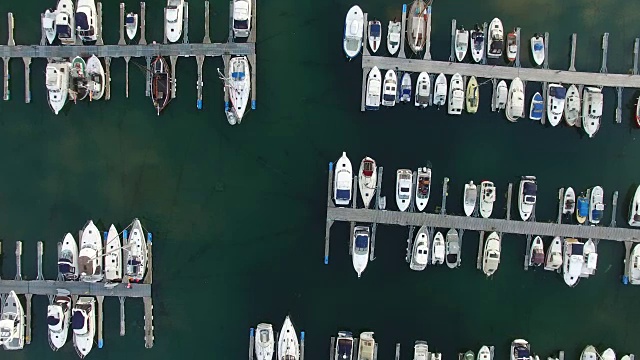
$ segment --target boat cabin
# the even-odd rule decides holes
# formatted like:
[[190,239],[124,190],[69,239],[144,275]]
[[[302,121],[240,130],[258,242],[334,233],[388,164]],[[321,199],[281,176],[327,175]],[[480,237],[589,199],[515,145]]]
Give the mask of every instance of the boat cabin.
[[514,358],[518,360],[530,360],[530,350],[523,346],[518,346],[514,348]]
[[526,204],[532,205],[536,203],[537,185],[533,182],[527,182],[524,184],[523,191],[523,202]]
[[233,6],[233,28],[237,36],[241,36],[245,37],[249,35],[249,25],[250,18],[249,13],[250,11],[249,6],[249,2],[240,0],[241,1],[234,1]]
[[336,346],[336,360],[351,360],[353,353],[353,338],[338,338]]
[[78,9],[75,15],[75,19],[77,35],[82,38],[87,38],[95,36],[95,29],[96,25],[94,22],[96,15],[89,6],[83,6]]

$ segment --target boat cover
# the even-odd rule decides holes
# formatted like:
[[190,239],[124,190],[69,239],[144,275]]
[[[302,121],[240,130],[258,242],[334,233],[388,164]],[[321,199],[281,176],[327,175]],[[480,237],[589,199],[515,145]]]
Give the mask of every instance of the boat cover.
[[491,43],[491,47],[490,52],[495,53],[501,53],[504,45],[504,42],[500,40],[495,40]]
[[233,80],[240,81],[244,80],[245,76],[245,72],[243,71],[239,72],[232,72],[232,78]]
[[527,348],[523,347],[517,347],[516,349],[517,359],[524,359],[529,360],[530,354],[529,350]]
[[539,102],[535,102],[534,104],[533,102],[532,112],[531,110],[532,115],[536,116],[538,115],[542,115],[544,108],[543,104]]
[[134,16],[130,15],[126,17],[126,24],[133,24],[135,23],[135,19]]
[[379,23],[375,23],[371,25],[370,30],[370,36],[373,37],[380,37],[381,35],[381,26]]
[[83,12],[77,12],[75,15],[76,27],[81,29],[82,30],[89,30],[89,25],[87,15]]
[[348,360],[351,358],[352,352],[352,344],[353,346],[352,340],[348,339],[339,339],[338,342],[338,353],[339,359],[344,360]]
[[80,330],[84,329],[85,325],[86,319],[82,311],[76,310],[73,312],[72,321],[72,326],[73,330]]
[[59,324],[60,322],[60,318],[57,317],[52,315],[49,315],[47,318],[47,324],[51,326],[54,326]]
[[350,190],[344,190],[338,189],[336,192],[336,198],[342,200],[346,200],[350,199]]
[[527,182],[524,184],[523,193],[526,196],[536,196],[537,189],[537,185],[535,183],[531,182]]
[[368,236],[362,235],[357,235],[355,241],[355,247],[358,249],[366,249],[368,246],[368,240],[369,240]]
[[71,36],[71,29],[69,25],[56,25],[56,33],[59,38],[70,38]]
[[583,255],[584,245],[585,244],[579,243],[575,243],[571,245],[571,255]]
[[[68,263],[60,263],[58,264],[59,272],[63,274],[73,273],[75,269]],[[61,260],[63,260],[62,258]]]
[[561,100],[566,98],[566,89],[563,87],[551,87],[549,92],[550,96],[554,97]]
[[533,255],[532,262],[535,264],[543,264],[544,262],[544,255],[542,252],[538,251],[535,251]]
[[543,49],[544,48],[542,43],[541,42],[538,42],[534,43],[534,51],[539,52],[537,51],[542,51]]
[[598,221],[602,219],[603,215],[603,210],[597,209],[597,208],[592,211],[592,218],[594,221]]

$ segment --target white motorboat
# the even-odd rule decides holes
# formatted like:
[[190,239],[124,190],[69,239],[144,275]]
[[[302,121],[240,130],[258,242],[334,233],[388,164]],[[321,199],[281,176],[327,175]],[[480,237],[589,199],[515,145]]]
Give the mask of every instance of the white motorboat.
[[479,206],[480,214],[483,218],[488,218],[492,215],[493,205],[496,199],[496,193],[495,195],[496,188],[491,181],[481,181],[481,192],[480,202]]
[[67,340],[71,319],[71,296],[68,294],[58,294],[54,299],[52,304],[48,305],[47,310],[47,320],[49,344],[55,352],[64,346]]
[[246,56],[232,57],[228,67],[228,73],[227,77],[228,81],[225,89],[229,94],[230,101],[232,106],[231,109],[233,112],[233,120],[230,120],[230,124],[240,123],[247,109],[247,106],[251,92],[251,82],[249,62]]
[[359,177],[358,183],[360,194],[362,198],[365,208],[369,208],[370,203],[375,193],[377,184],[377,168],[375,160],[369,157],[365,157],[361,162],[361,163],[358,175]]
[[414,0],[407,13],[407,25],[406,30],[408,43],[411,49],[415,54],[423,50],[426,42],[426,27],[430,14],[430,10],[424,0]]
[[629,271],[628,278],[630,283],[635,285],[640,283],[640,244],[636,244],[633,248],[629,257],[630,258],[626,260],[629,262]]
[[334,191],[333,195],[334,201],[337,206],[344,206],[349,205],[352,197],[353,175],[351,162],[344,151],[342,155],[335,165],[334,182],[333,187]]
[[479,104],[479,86],[475,76],[471,76],[467,82],[466,95],[466,109],[467,113],[471,114],[475,114],[477,112]]
[[470,43],[471,50],[471,54],[474,61],[478,63],[481,62],[484,56],[485,46],[485,40],[483,30],[482,32],[476,24],[475,30],[471,32],[471,45]]
[[382,101],[382,105],[391,107],[395,106],[397,93],[397,77],[395,71],[390,69],[386,72],[384,80]]
[[585,87],[583,92],[582,113],[582,127],[589,137],[592,137],[596,134],[600,127],[603,105],[603,95],[600,88],[594,87]]
[[515,29],[509,33],[508,32],[507,37],[506,56],[509,62],[511,63],[515,61],[519,51],[518,43],[517,40],[516,29]]
[[431,174],[432,172],[430,163],[425,167],[418,168],[417,173],[416,189],[415,196],[416,206],[418,211],[424,211],[427,205],[429,198],[430,194],[430,190]]
[[99,59],[93,54],[86,62],[86,72],[88,80],[87,87],[88,87],[90,99],[94,100],[98,100],[102,98],[105,91],[105,74],[104,69]]
[[233,0],[233,30],[235,38],[246,38],[250,36],[251,29],[252,4],[251,0]]
[[335,345],[334,354],[334,359],[343,360],[353,360],[353,348],[354,340],[351,332],[347,331],[340,331],[337,336]]
[[508,95],[509,89],[505,81],[501,80],[498,84],[496,90],[496,108],[498,111],[506,108],[506,106],[508,99]]
[[364,25],[364,15],[361,8],[357,5],[350,8],[346,16],[345,20],[343,40],[343,49],[348,59],[352,59],[360,54],[362,48]]
[[524,118],[524,105],[525,101],[524,88],[522,80],[518,77],[512,80],[509,90],[505,113],[508,120],[512,122],[516,122],[520,118]]
[[568,286],[573,287],[578,283],[584,262],[584,258],[583,253],[584,247],[583,243],[574,238],[568,238],[564,240],[563,261],[563,277],[565,282]]
[[365,109],[373,111],[379,110],[380,106],[381,98],[381,90],[382,86],[381,75],[380,70],[375,65],[370,71],[368,75],[366,94],[365,103]]
[[464,186],[463,202],[463,206],[464,210],[466,216],[471,216],[475,210],[477,199],[477,186],[471,181]]
[[257,325],[255,335],[255,350],[256,360],[272,360],[274,352],[274,346],[275,344],[273,328],[271,324],[265,323],[261,323]]
[[635,227],[640,226],[640,186],[638,186],[630,203],[629,214],[629,218],[628,222],[630,226],[634,226]]
[[430,242],[428,230],[426,226],[422,226],[418,231],[415,238],[413,245],[411,260],[410,265],[410,269],[418,271],[424,270],[428,264],[430,248]]
[[476,360],[490,360],[491,356],[491,353],[489,347],[485,346],[482,346],[480,350],[478,351],[477,355]]
[[78,260],[78,246],[71,233],[67,233],[62,242],[58,262],[58,272],[62,275],[65,280],[70,281],[77,280],[79,275]]
[[563,262],[563,256],[562,241],[560,237],[556,236],[547,250],[544,269],[549,270],[556,271],[562,266]]
[[418,77],[416,85],[415,98],[414,105],[418,107],[425,108],[429,106],[429,102],[431,94],[431,83],[428,72],[421,72]]
[[361,332],[359,340],[359,347],[357,360],[373,360],[378,357],[373,354],[376,353],[377,346],[373,337],[374,333],[372,332]]
[[549,122],[552,126],[556,126],[560,123],[565,107],[566,89],[562,85],[553,83],[548,85],[547,110],[547,115]]
[[631,359],[630,355],[625,355],[620,359],[623,360],[631,360]]
[[575,85],[570,85],[566,93],[565,105],[565,109],[564,114],[566,123],[570,126],[575,126],[577,121],[580,117],[581,107],[580,93]]
[[500,19],[494,18],[490,23],[488,33],[487,53],[487,57],[492,58],[499,58],[503,55],[504,41],[504,31],[502,23]]
[[446,76],[441,72],[436,79],[434,87],[433,104],[439,107],[444,105],[446,101],[447,93],[447,81]]
[[5,350],[18,350],[22,349],[24,345],[25,317],[24,311],[20,301],[15,291],[11,290],[5,300],[2,309],[2,313],[0,317],[0,344],[2,344]]
[[352,258],[353,265],[356,272],[359,279],[366,268],[369,260],[370,246],[370,228],[366,226],[356,226],[354,229],[353,239]]
[[531,49],[533,58],[535,63],[539,66],[543,64],[545,58],[544,43],[544,38],[539,34],[535,34],[531,39]]
[[53,43],[56,37],[56,22],[55,22],[57,15],[57,11],[50,9],[46,9],[44,13],[41,18],[41,25],[46,37],[48,43],[51,44]]
[[432,247],[431,264],[443,264],[445,260],[446,253],[445,240],[443,235],[441,232],[437,232],[433,238]]
[[113,223],[108,230],[105,248],[105,279],[110,282],[122,280],[122,245],[120,236]]
[[399,101],[404,103],[408,103],[411,102],[412,96],[412,82],[410,74],[411,73],[405,72],[402,77],[401,80],[401,84],[399,96]]
[[460,264],[460,244],[458,232],[452,228],[447,232],[446,236],[446,240],[445,259],[446,263],[449,268],[457,268]]
[[416,340],[418,341],[415,341],[414,349],[414,353],[413,360],[430,360],[429,355],[428,345],[426,341]]
[[395,21],[389,21],[388,27],[387,42],[387,48],[389,52],[392,56],[397,53],[400,45],[401,31],[401,22]]
[[368,22],[368,41],[371,51],[375,54],[380,46],[381,40],[381,22],[377,20]]
[[148,260],[148,253],[147,242],[145,238],[141,222],[136,218],[132,222],[130,231],[126,240],[125,241],[125,247],[124,256],[126,263],[125,276],[128,276],[130,282],[141,282],[144,278],[145,273]]
[[278,346],[277,348],[278,356],[277,360],[298,360],[300,352],[299,349],[299,344],[297,334],[289,316],[287,316],[280,332],[278,340]]
[[533,96],[531,100],[529,116],[530,119],[536,121],[540,121],[542,118],[544,111],[544,101],[542,95],[538,92],[536,92]]
[[61,63],[52,62],[47,64],[45,71],[45,80],[47,91],[48,102],[51,108],[56,115],[60,112],[66,103],[68,97],[70,62],[59,62]]
[[455,51],[456,59],[461,63],[464,59],[468,50],[469,44],[469,32],[463,28],[456,30],[455,41]]
[[541,236],[536,236],[533,241],[529,250],[529,266],[539,266],[543,265],[545,261],[544,246]]
[[137,34],[139,24],[138,23],[139,19],[138,14],[131,12],[126,15],[125,23],[125,27],[127,35],[127,36],[130,41],[134,39]]
[[589,345],[585,347],[585,348],[581,354],[580,360],[598,360],[599,358],[597,351],[594,346],[590,345]]
[[534,209],[536,202],[537,195],[537,191],[536,176],[523,176],[520,182],[519,191],[518,207],[521,217],[523,221],[529,220]]
[[599,224],[602,219],[604,211],[605,204],[603,203],[604,199],[604,194],[602,186],[596,186],[591,189],[590,193],[589,212],[589,221],[593,224]]
[[80,249],[78,262],[80,273],[79,277],[81,281],[93,283],[101,281],[103,278],[103,247],[101,234],[91,219],[84,228],[80,240]]
[[56,35],[62,45],[74,45],[76,41],[76,33],[74,13],[74,8],[71,0],[59,0],[57,4],[55,21],[56,29]]
[[574,189],[572,187],[568,187],[564,192],[563,201],[563,208],[562,213],[570,216],[574,214],[576,205],[576,198]]
[[80,358],[83,358],[87,356],[91,350],[94,342],[95,332],[95,298],[91,297],[79,297],[73,309],[72,322],[74,347]]
[[492,276],[498,268],[500,261],[501,240],[499,236],[496,232],[492,232],[487,238],[484,245],[483,264],[482,268],[484,273],[488,276]]
[[411,193],[411,189],[413,186],[413,175],[410,169],[400,169],[397,170],[396,185],[396,203],[400,211],[406,211],[410,204]]
[[594,274],[597,267],[597,262],[598,258],[597,249],[595,244],[590,238],[584,243],[583,250],[583,254],[584,260],[583,265],[581,271],[581,277],[587,277]]
[[450,85],[448,107],[448,114],[453,115],[460,115],[464,107],[464,102],[465,98],[464,87],[462,76],[458,73],[457,73],[452,76]]
[[533,360],[533,357],[530,352],[530,344],[526,340],[522,339],[517,339],[512,342],[511,347],[510,356],[510,360]]
[[97,19],[97,14],[95,2],[94,0],[77,0],[77,4],[75,16],[76,34],[79,38],[84,43],[97,41],[98,36]]
[[610,348],[607,348],[602,354],[601,356],[602,360],[616,360],[616,356],[614,350]]
[[167,0],[167,5],[165,8],[165,18],[164,22],[165,34],[166,39],[171,43],[174,43],[178,41],[182,35],[183,25],[184,0]]

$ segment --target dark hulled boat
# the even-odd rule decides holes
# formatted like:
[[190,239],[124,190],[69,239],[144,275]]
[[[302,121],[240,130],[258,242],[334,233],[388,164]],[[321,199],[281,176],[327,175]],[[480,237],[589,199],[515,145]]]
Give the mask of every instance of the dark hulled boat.
[[165,108],[169,101],[170,97],[170,89],[171,75],[169,67],[166,61],[163,57],[159,56],[154,59],[151,65],[151,95],[154,107],[156,108],[158,116],[164,108]]

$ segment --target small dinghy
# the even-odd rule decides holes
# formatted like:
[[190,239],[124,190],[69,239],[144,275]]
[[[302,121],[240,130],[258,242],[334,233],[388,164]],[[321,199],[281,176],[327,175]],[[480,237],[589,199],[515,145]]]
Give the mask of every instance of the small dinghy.
[[533,96],[531,101],[529,117],[531,120],[540,121],[542,118],[543,113],[544,109],[544,103],[543,98],[539,92],[536,92]]
[[43,29],[45,33],[46,38],[49,44],[53,43],[56,37],[56,19],[57,13],[55,10],[47,9],[43,15],[41,20],[42,24],[41,24]]
[[375,160],[369,157],[365,157],[361,162],[359,173],[358,185],[363,202],[365,208],[369,208],[370,203],[375,193],[377,185],[377,168]]
[[496,88],[496,108],[498,111],[506,108],[506,106],[508,98],[508,87],[505,81],[501,80],[498,84]]
[[415,238],[412,251],[412,255],[410,265],[410,269],[417,271],[421,271],[425,269],[428,263],[430,247],[430,244],[428,230],[426,226],[422,226],[418,231]]
[[455,268],[459,266],[460,262],[460,245],[458,232],[452,228],[447,232],[446,237],[446,254],[445,252],[446,263],[449,268]]
[[591,189],[590,198],[589,218],[589,222],[593,224],[599,224],[603,216],[605,206],[603,202],[604,198],[604,194],[602,186],[596,186]]
[[476,24],[474,31],[471,34],[471,54],[474,61],[478,63],[482,61],[484,54],[485,43],[484,34]]
[[512,82],[509,90],[505,114],[508,120],[512,122],[516,122],[520,118],[524,117],[524,88],[522,80],[517,76]]
[[535,63],[539,66],[543,64],[545,58],[544,47],[544,38],[539,34],[535,34],[531,39],[531,49],[533,58]]
[[468,113],[473,114],[477,112],[479,103],[479,87],[475,76],[471,76],[467,84],[466,95],[466,109]]
[[509,62],[512,62],[516,60],[518,49],[517,44],[517,40],[515,31],[513,31],[507,34],[507,51],[506,55]]
[[352,171],[352,164],[344,151],[342,155],[335,165],[334,182],[333,186],[334,188],[334,192],[333,196],[336,206],[348,206],[352,197],[353,178]]
[[579,224],[583,224],[586,220],[589,215],[589,200],[583,193],[577,198],[576,207],[576,218]]
[[541,266],[545,262],[544,249],[544,245],[541,236],[536,236],[533,241],[530,249],[529,256],[529,266]]
[[416,190],[415,196],[416,206],[418,211],[424,211],[427,205],[429,199],[430,193],[431,169],[431,165],[429,162],[426,167],[422,167],[418,169],[417,173]]
[[466,216],[471,216],[475,210],[477,198],[477,186],[471,181],[464,186],[463,202],[463,206],[464,210]]
[[363,34],[364,20],[364,16],[362,10],[358,5],[355,5],[350,8],[346,16],[345,21],[343,43],[343,49],[348,59],[350,60],[359,55],[361,51]]
[[365,109],[371,111],[379,110],[380,106],[381,98],[381,92],[382,84],[381,75],[380,71],[376,65],[370,71],[368,75],[365,104]]
[[492,276],[498,268],[500,261],[500,251],[501,247],[500,240],[501,242],[499,235],[495,232],[491,232],[488,236],[485,242],[483,256],[483,262],[482,269],[486,276]]
[[549,122],[552,126],[558,125],[561,121],[565,106],[566,90],[562,85],[558,84],[549,84],[548,88],[547,109],[547,115]]
[[431,264],[435,265],[438,264],[443,264],[445,260],[445,243],[443,235],[441,232],[437,232],[434,237],[433,242],[432,252],[431,259]]
[[396,101],[397,83],[397,77],[395,72],[391,69],[386,72],[383,85],[383,90],[382,105],[385,106],[391,107],[395,106]]
[[550,246],[547,251],[544,269],[549,270],[555,271],[559,269],[563,263],[562,246],[562,241],[560,237],[556,236],[553,240]]
[[392,56],[397,53],[400,45],[401,33],[401,22],[393,21],[389,21],[388,28],[387,44],[387,48],[389,52]]
[[414,104],[416,107],[425,108],[429,106],[429,102],[431,93],[431,85],[429,75],[427,72],[421,72],[418,77],[416,85],[415,99]]
[[455,41],[455,50],[456,58],[458,62],[462,62],[466,55],[468,49],[469,43],[469,32],[463,28],[456,30]]
[[585,87],[583,92],[582,122],[582,126],[584,130],[590,138],[596,134],[600,127],[603,105],[603,95],[601,89],[594,87]]
[[496,189],[494,185],[491,181],[482,181],[481,184],[480,215],[484,218],[488,218],[492,215],[493,205],[496,199],[495,191]]
[[135,37],[137,33],[138,27],[138,14],[131,12],[126,15],[125,25],[127,36],[129,40],[133,40]]
[[575,126],[577,121],[580,116],[581,106],[580,93],[575,85],[571,85],[568,89],[566,93],[565,108],[564,114],[566,123],[570,126]]
[[437,76],[435,83],[434,90],[433,104],[439,106],[437,107],[445,105],[447,94],[447,80],[445,75],[442,73]]
[[630,204],[629,215],[629,222],[628,220],[629,225],[635,227],[640,226],[640,185],[636,189],[634,196]]
[[378,50],[380,45],[381,39],[381,22],[377,20],[369,21],[368,26],[368,40],[369,46],[371,50],[374,55]]
[[574,214],[576,206],[576,199],[574,190],[572,187],[568,187],[565,191],[564,193],[563,208],[562,213],[570,216]]
[[451,81],[449,93],[448,110],[448,115],[460,115],[462,112],[464,104],[464,98],[465,98],[463,81],[462,77],[458,72],[452,76]]
[[400,102],[407,103],[411,102],[412,96],[412,83],[410,73],[406,72],[402,75],[401,85]]

